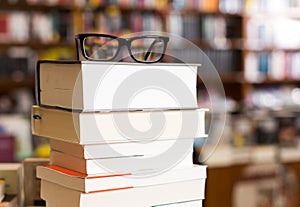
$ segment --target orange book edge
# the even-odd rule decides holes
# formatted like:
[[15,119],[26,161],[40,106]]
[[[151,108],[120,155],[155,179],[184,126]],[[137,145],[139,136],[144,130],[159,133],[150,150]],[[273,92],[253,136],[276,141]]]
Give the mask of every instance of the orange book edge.
[[42,166],[49,169],[51,169],[60,173],[70,176],[74,177],[78,177],[86,179],[103,178],[111,177],[122,176],[127,176],[132,174],[130,173],[120,173],[100,175],[89,175],[75,171],[58,166],[54,165],[45,165],[47,166]]

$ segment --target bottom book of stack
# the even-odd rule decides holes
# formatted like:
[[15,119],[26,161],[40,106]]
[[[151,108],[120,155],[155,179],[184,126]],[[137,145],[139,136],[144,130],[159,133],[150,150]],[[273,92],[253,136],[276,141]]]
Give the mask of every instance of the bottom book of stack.
[[128,206],[133,207],[152,207],[156,206],[167,207],[201,207],[204,198],[206,175],[206,166],[200,165],[195,165],[190,168],[173,169],[156,175],[147,176],[128,174],[106,174],[88,175],[53,165],[47,166],[37,166],[37,177],[41,179],[41,197],[46,201],[47,207],[112,207]]

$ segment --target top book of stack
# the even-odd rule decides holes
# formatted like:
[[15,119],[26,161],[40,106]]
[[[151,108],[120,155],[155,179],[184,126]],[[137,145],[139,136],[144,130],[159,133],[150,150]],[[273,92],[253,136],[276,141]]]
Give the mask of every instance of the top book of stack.
[[85,61],[38,61],[37,65],[36,82],[36,95],[38,104],[42,106],[48,106],[85,111],[110,111],[160,109],[189,109],[198,108],[197,101],[197,72],[199,65],[195,64],[191,65],[183,64],[164,63],[150,64],[101,62]]

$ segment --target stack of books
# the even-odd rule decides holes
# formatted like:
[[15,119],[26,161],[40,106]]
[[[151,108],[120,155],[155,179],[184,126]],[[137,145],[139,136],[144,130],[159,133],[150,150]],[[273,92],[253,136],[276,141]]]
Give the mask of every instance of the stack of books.
[[155,64],[115,63],[104,63],[84,61],[39,61],[37,65],[37,106],[32,106],[32,134],[50,138],[51,151],[50,156],[50,165],[37,167],[37,177],[41,179],[41,198],[45,200],[48,207],[98,207],[102,205],[111,207],[128,206],[146,207],[157,206],[201,206],[204,198],[206,175],[206,166],[193,164],[193,143],[195,138],[206,137],[205,128],[205,114],[207,109],[198,108],[196,90],[198,65],[172,64],[163,63]]

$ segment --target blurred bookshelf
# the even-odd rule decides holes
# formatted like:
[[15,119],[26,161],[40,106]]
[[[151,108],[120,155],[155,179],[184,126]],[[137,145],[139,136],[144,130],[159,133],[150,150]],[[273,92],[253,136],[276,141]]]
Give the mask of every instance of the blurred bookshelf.
[[[93,0],[85,1],[76,0],[56,1],[52,0],[46,1],[7,1],[0,1],[0,23],[1,27],[0,36],[0,57],[1,65],[9,65],[13,62],[27,66],[22,68],[22,72],[25,79],[33,75],[34,67],[33,60],[42,59],[74,59],[75,53],[74,48],[74,34],[81,32],[99,32],[120,35],[134,32],[149,31],[155,31],[168,32],[179,35],[191,41],[204,51],[214,64],[224,81],[225,90],[234,100],[247,106],[247,96],[256,90],[256,86],[265,85],[278,85],[287,84],[296,86],[300,78],[299,68],[300,45],[299,38],[293,34],[299,33],[300,17],[297,13],[299,6],[296,1],[283,2],[279,1],[281,6],[277,6],[257,0],[238,0],[232,1],[224,0],[202,1],[179,0],[147,1],[127,1],[123,0],[115,1],[97,1]],[[11,78],[16,66],[9,66],[14,69],[1,70],[1,77]],[[234,87],[236,92],[228,93]]]
[[[76,54],[74,40],[74,34],[82,32],[97,32],[121,35],[137,32],[148,31],[167,32],[181,36],[191,41],[200,48],[210,58],[221,77],[228,100],[233,101],[237,107],[228,112],[228,123],[227,129],[232,133],[225,133],[222,139],[227,140],[226,150],[230,149],[232,160],[219,162],[226,163],[226,167],[216,164],[210,164],[220,171],[210,171],[208,177],[208,185],[219,185],[216,181],[224,178],[218,173],[224,171],[222,175],[232,174],[227,184],[232,188],[233,182],[245,164],[253,162],[253,158],[249,157],[257,147],[266,147],[264,151],[272,153],[269,147],[281,145],[284,154],[291,157],[284,160],[295,169],[300,178],[300,166],[294,163],[300,163],[300,158],[295,151],[300,138],[300,116],[299,112],[300,96],[300,0],[282,0],[271,1],[261,0],[24,0],[1,0],[0,6],[0,116],[6,119],[9,115],[19,120],[28,118],[30,107],[35,102],[34,93],[34,75],[36,60],[41,59],[75,59]],[[208,197],[206,206],[225,206],[226,201],[216,204],[217,200]],[[28,138],[27,134],[22,142],[33,142],[34,147],[38,145],[37,138]],[[5,123],[0,120],[0,133],[5,132]],[[30,154],[21,152],[16,160],[21,159]],[[177,54],[184,55],[185,51],[178,48]],[[199,79],[199,94],[203,88]],[[213,181],[209,178],[215,176],[220,179]],[[27,146],[25,150],[34,150]],[[209,187],[208,196],[212,193]],[[229,191],[224,193],[229,197]],[[225,157],[224,154],[216,157]]]

